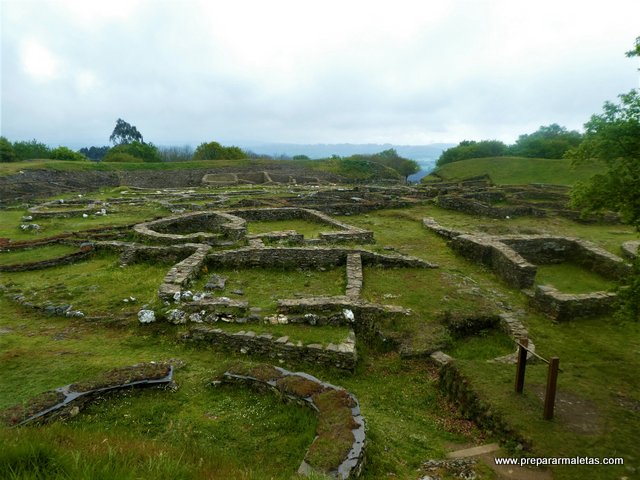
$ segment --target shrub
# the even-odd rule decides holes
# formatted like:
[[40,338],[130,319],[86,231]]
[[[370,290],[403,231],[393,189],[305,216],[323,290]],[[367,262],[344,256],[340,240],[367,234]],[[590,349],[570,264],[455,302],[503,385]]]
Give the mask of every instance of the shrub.
[[92,146],[88,148],[86,147],[80,148],[79,152],[91,160],[98,161],[102,160],[105,155],[107,154],[110,149],[109,145],[101,147]]
[[50,158],[50,154],[51,152],[48,146],[34,139],[30,141],[15,142],[13,145],[14,150],[19,160],[42,159]]
[[228,147],[224,147],[219,143],[214,141],[207,143],[203,143],[196,148],[193,157],[194,160],[201,160],[242,159],[247,158],[247,154],[238,147],[234,146]]
[[88,159],[80,153],[75,152],[68,148],[63,146],[61,146],[51,151],[50,156],[51,159],[60,160],[81,161],[85,161]]
[[507,154],[508,148],[503,142],[496,140],[484,140],[479,142],[466,140],[459,143],[459,145],[445,150],[437,160],[437,166],[441,166],[449,163],[474,158],[481,158],[499,156],[503,156]]
[[19,159],[11,143],[4,137],[0,137],[0,162],[11,162],[18,161]]
[[108,162],[134,163],[140,163],[142,160],[127,153],[119,152],[110,153],[103,158],[103,161]]
[[[161,160],[158,150],[152,143],[144,143],[136,141],[130,143],[118,145],[110,149],[108,153],[104,156],[103,161],[108,162],[119,161],[132,162],[160,162]],[[135,159],[131,161],[130,156]]]

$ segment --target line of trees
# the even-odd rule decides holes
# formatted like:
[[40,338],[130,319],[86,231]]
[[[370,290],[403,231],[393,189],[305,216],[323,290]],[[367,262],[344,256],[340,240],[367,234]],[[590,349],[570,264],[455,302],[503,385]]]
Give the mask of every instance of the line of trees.
[[[77,153],[64,146],[52,150],[46,145],[36,140],[12,143],[0,136],[0,161],[7,162],[36,159],[83,160],[114,162],[152,162],[202,160],[238,160],[250,158],[274,159],[272,156],[255,154],[235,146],[224,146],[215,141],[201,143],[194,151],[188,146],[159,148],[152,143],[146,142],[137,127],[119,118],[109,139],[113,146],[94,146],[81,148]],[[419,166],[415,161],[401,157],[393,148],[371,155],[355,155],[341,159],[342,161],[360,164],[365,169],[369,161],[392,169],[407,179],[409,175],[419,172]],[[292,159],[302,161],[311,159],[304,155],[296,155]],[[291,157],[281,156],[275,159],[290,159]]]
[[554,123],[548,126],[542,126],[534,133],[520,135],[514,145],[507,145],[499,140],[463,141],[456,146],[445,150],[437,160],[437,165],[441,166],[449,163],[474,158],[481,158],[503,156],[518,156],[532,158],[546,158],[555,159],[562,158],[570,150],[577,147],[582,141],[583,135],[577,131],[571,130]]
[[52,149],[43,143],[39,142],[35,139],[28,141],[18,141],[13,143],[4,137],[0,137],[0,162],[14,162],[35,159],[47,159],[77,161],[86,161],[87,157],[80,152],[76,152],[64,146],[60,146],[56,148]]

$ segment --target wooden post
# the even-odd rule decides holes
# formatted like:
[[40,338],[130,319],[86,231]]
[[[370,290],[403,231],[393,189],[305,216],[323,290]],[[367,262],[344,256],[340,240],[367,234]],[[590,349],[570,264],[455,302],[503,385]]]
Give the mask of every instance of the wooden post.
[[543,418],[546,420],[553,420],[555,400],[557,387],[557,379],[559,367],[559,357],[552,357],[549,364],[547,383],[545,394],[544,411]]
[[528,338],[520,338],[519,342],[517,356],[517,365],[515,385],[515,389],[516,393],[523,393],[524,383],[525,377],[525,373],[527,358],[527,352],[526,348],[528,345]]

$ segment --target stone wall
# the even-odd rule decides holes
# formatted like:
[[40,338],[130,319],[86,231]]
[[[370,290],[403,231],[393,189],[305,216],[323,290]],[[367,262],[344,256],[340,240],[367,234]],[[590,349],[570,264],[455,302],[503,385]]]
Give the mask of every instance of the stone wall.
[[245,247],[229,251],[210,253],[207,257],[207,264],[213,266],[219,265],[225,267],[260,267],[308,268],[333,267],[346,264],[347,255],[353,253],[359,253],[364,265],[388,267],[435,268],[438,266],[414,257],[393,255],[383,255],[364,250],[320,247],[291,247],[287,248],[269,247],[259,248]]
[[576,318],[587,317],[611,313],[616,305],[617,297],[615,293],[605,292],[594,292],[586,294],[564,294],[551,286],[538,285],[531,300],[531,301],[536,308],[552,319],[558,321],[565,321]]
[[515,251],[493,237],[476,235],[459,235],[451,240],[450,245],[457,252],[473,261],[486,265],[491,269],[510,286],[521,289],[533,286],[537,268],[528,262]]
[[287,336],[275,338],[270,334],[266,333],[259,335],[251,331],[242,331],[235,333],[226,332],[222,329],[199,326],[191,329],[180,337],[184,341],[207,345],[238,353],[294,362],[305,362],[330,366],[350,371],[354,371],[357,361],[357,356],[355,348],[355,335],[352,331],[346,340],[338,345],[330,344],[326,345],[316,344],[304,345],[300,342],[296,343],[291,342]]
[[472,198],[466,198],[459,195],[438,196],[436,201],[437,205],[443,208],[459,211],[472,215],[479,215],[494,218],[502,219],[512,217],[525,216],[542,217],[546,216],[545,210],[526,205],[520,206],[496,206],[476,200]]
[[[318,413],[319,421],[316,438],[298,469],[298,474],[306,476],[316,473],[341,480],[358,477],[361,473],[365,458],[365,423],[361,413],[359,403],[355,396],[338,387],[321,381],[310,375],[300,372],[294,373],[278,367],[260,365],[251,370],[237,374],[233,369],[222,374],[224,382],[248,384],[261,390],[269,390],[284,399],[308,406]],[[352,441],[338,447],[335,436],[335,429],[339,429],[344,433],[351,431]],[[336,464],[322,468],[314,464],[314,459],[321,458],[325,464],[327,455],[334,455]],[[327,394],[333,395],[335,402],[326,401]],[[325,418],[332,429],[322,428]],[[269,378],[257,378],[257,376],[263,376],[266,370]],[[325,401],[319,403],[318,399],[323,397]],[[335,422],[338,417],[342,422]]]
[[351,253],[347,255],[346,264],[346,295],[347,297],[356,299],[360,297],[363,281],[362,259],[360,253]]
[[75,263],[86,259],[93,255],[93,246],[89,245],[85,245],[77,252],[62,256],[50,259],[32,262],[4,265],[0,264],[0,272],[14,272],[34,270],[42,269]]
[[519,444],[522,449],[527,450],[531,448],[531,440],[524,437],[505,421],[502,415],[478,394],[473,388],[469,379],[465,377],[456,364],[450,357],[437,352],[436,358],[431,357],[440,365],[439,372],[439,387],[449,400],[455,404],[463,417],[473,420],[480,428],[491,436],[496,436],[502,444],[508,442]]
[[175,265],[168,273],[165,277],[159,289],[159,297],[164,300],[174,299],[175,294],[180,294],[182,287],[186,287],[189,282],[199,275],[201,269],[205,262],[205,257],[211,248],[209,245],[197,244],[192,245],[195,251],[191,255]]
[[[520,235],[500,236],[478,235],[459,235],[451,238],[450,245],[455,251],[472,260],[490,267],[501,278],[508,284],[517,288],[527,288],[533,285],[537,267],[532,262],[543,264],[568,261],[576,263],[593,272],[614,280],[623,279],[631,273],[632,269],[624,260],[589,242],[579,239],[567,237],[556,237],[540,235]],[[430,228],[436,228],[430,224]]]
[[627,259],[632,260],[638,257],[638,253],[640,248],[640,239],[635,241],[627,241],[622,244],[621,249],[623,254]]
[[203,242],[215,245],[231,245],[243,240],[246,235],[246,222],[241,218],[222,212],[194,212],[160,219],[135,225],[134,230],[137,235],[147,240],[166,244]]
[[228,213],[250,221],[270,221],[279,220],[300,219],[316,223],[328,225],[341,231],[320,232],[319,237],[320,241],[326,243],[339,243],[343,242],[366,243],[374,243],[373,232],[366,230],[338,221],[323,213],[315,210],[303,208],[270,208],[229,210]]
[[460,235],[468,233],[463,231],[455,229],[443,227],[432,217],[425,217],[422,221],[424,227],[429,230],[444,238],[451,239]]
[[173,366],[165,363],[148,362],[112,370],[97,378],[87,381],[67,385],[43,393],[22,404],[0,411],[0,422],[10,426],[17,426],[36,421],[48,421],[52,419],[63,419],[74,416],[89,402],[99,398],[108,392],[128,388],[156,386],[164,386],[172,383],[173,373]]

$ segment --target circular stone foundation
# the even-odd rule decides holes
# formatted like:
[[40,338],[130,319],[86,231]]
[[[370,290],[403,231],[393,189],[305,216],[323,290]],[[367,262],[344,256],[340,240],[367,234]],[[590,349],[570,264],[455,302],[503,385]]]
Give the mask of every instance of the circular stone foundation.
[[137,235],[143,239],[165,244],[188,243],[206,243],[212,245],[234,245],[245,241],[247,232],[245,219],[226,213],[209,211],[210,212],[199,212],[177,215],[135,225],[134,230]]

